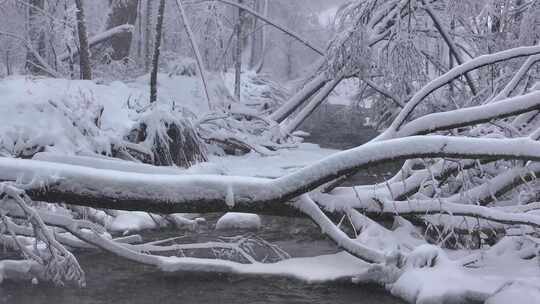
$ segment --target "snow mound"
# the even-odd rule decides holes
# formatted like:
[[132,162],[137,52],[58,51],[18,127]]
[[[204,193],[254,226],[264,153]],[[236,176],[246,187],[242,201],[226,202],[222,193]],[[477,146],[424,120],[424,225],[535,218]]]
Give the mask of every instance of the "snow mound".
[[33,276],[32,269],[37,267],[37,263],[32,261],[26,260],[2,260],[0,263],[0,284],[5,280],[13,280],[17,281],[21,280],[30,280]]
[[517,303],[540,304],[540,286],[538,282],[535,284],[528,282],[513,281],[506,284],[498,291],[485,302],[487,304],[498,304]]
[[425,244],[419,246],[412,252],[407,256],[406,267],[415,268],[434,267],[440,265],[449,261],[448,258],[443,250],[436,246]]
[[228,212],[218,220],[216,224],[216,230],[239,229],[249,229],[256,230],[261,227],[261,220],[259,216],[255,214],[242,213],[238,213]]
[[445,252],[436,246],[426,244],[419,246],[407,256],[406,264],[402,274],[396,282],[387,286],[392,294],[405,300],[410,303],[422,304],[449,303],[475,303],[485,298],[494,292],[494,286],[498,286],[498,281],[488,277],[471,276],[461,265],[449,259]]
[[143,212],[127,212],[121,211],[114,219],[110,224],[108,228],[114,232],[129,232],[140,231],[146,229],[154,229],[158,227],[156,220],[151,217],[149,213]]
[[400,217],[395,217],[393,226],[393,230],[387,229],[368,218],[357,219],[363,221],[363,226],[361,232],[357,237],[357,241],[371,248],[374,248],[380,251],[389,253],[398,250],[398,251],[409,252],[415,248],[426,243],[422,236],[418,232],[416,228],[408,221]]
[[[0,115],[3,119],[0,129],[0,154],[18,157],[31,157],[37,152],[51,152],[69,155],[111,154],[110,148],[113,142],[122,138],[129,132],[138,116],[137,109],[146,105],[147,93],[146,83],[139,82],[125,83],[117,81],[107,84],[99,84],[89,81],[41,78],[28,78],[20,76],[13,76],[0,81]],[[175,77],[177,91],[166,90],[162,92],[164,100],[183,100],[182,105],[195,112],[207,111],[196,104],[198,100],[192,92],[196,86],[196,80],[188,77]],[[169,86],[170,78],[161,76],[162,82]]]

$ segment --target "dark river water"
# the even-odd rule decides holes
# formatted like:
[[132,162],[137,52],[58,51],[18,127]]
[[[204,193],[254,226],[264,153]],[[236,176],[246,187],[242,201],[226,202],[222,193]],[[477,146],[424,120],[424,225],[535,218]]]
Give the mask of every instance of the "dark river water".
[[[310,284],[297,280],[272,276],[264,277],[244,277],[235,275],[164,273],[153,268],[134,263],[97,251],[77,252],[80,263],[87,275],[87,287],[82,289],[71,287],[57,288],[43,284],[17,283],[4,282],[0,287],[0,303],[53,304],[149,303],[154,304],[195,303],[324,303],[390,304],[405,303],[390,295],[383,289],[377,286],[356,285],[346,281],[322,284]],[[297,219],[273,217],[262,217],[263,227],[257,234],[261,238],[278,245],[294,257],[312,256],[337,252],[336,246],[321,235],[320,229],[306,219]],[[323,119],[320,123],[307,122],[303,129],[313,134],[306,141],[317,143],[324,147],[345,149],[359,145],[376,135],[374,131],[360,126],[337,124]],[[380,180],[392,172],[393,166],[386,166],[367,172],[362,172],[353,178],[354,182],[371,182]],[[218,233],[213,230],[213,225],[219,215],[207,215],[208,224],[199,235],[192,235],[187,241],[202,241],[218,237]],[[143,233],[144,240],[148,240],[186,234],[186,232],[164,230]],[[242,233],[242,231],[228,231],[232,235]]]

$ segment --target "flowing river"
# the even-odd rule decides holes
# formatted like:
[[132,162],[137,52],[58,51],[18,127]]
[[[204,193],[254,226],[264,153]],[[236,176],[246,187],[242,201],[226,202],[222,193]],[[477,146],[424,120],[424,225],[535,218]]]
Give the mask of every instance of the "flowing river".
[[[130,262],[112,255],[96,251],[78,252],[79,260],[87,276],[87,287],[82,289],[71,287],[58,288],[44,284],[16,283],[4,282],[0,287],[0,303],[42,304],[96,304],[107,303],[124,304],[149,303],[153,304],[194,303],[275,303],[390,304],[403,303],[378,286],[355,285],[348,281],[319,284],[310,284],[297,280],[273,276],[255,277],[215,274],[201,274],[163,273],[153,268]],[[337,252],[336,246],[321,235],[319,228],[306,219],[266,217],[262,217],[263,226],[256,234],[265,240],[278,245],[294,257],[304,257]],[[335,123],[330,114],[326,116],[316,113],[315,118],[323,118],[309,121],[302,128],[312,134],[306,141],[317,143],[324,147],[344,149],[359,145],[376,135],[374,131],[364,127],[361,123],[351,124]],[[395,166],[390,165],[359,174],[354,178],[354,182],[374,182],[389,174]],[[189,236],[189,241],[202,241],[222,235],[212,229],[219,215],[208,215],[206,228],[198,235]],[[170,237],[180,232],[170,230],[146,232],[142,234],[145,240]],[[324,110],[333,113],[344,109],[336,107]],[[234,235],[242,232],[230,231],[226,234]]]

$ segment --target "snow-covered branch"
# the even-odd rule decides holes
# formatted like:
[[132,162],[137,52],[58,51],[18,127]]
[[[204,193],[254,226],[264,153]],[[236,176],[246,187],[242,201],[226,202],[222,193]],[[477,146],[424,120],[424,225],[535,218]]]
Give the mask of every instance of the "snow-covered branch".
[[469,61],[452,69],[451,70],[430,82],[417,92],[406,105],[392,124],[390,128],[378,137],[378,140],[386,139],[393,137],[393,133],[401,128],[414,110],[428,95],[467,72],[477,69],[484,66],[515,58],[534,55],[540,53],[540,46],[532,46],[530,47],[520,47],[488,55],[483,55]]
[[531,93],[483,105],[455,110],[446,112],[429,114],[405,124],[395,133],[394,137],[402,137],[432,133],[437,131],[446,130],[488,122],[492,120],[505,118],[540,109],[540,91],[536,91]]
[[274,21],[265,16],[262,15],[250,8],[246,6],[233,1],[225,0],[216,0],[222,3],[234,6],[256,17],[279,30],[288,35],[294,38],[315,52],[324,57],[325,52],[319,48],[315,46],[306,39],[302,37],[298,34],[293,31]]
[[295,111],[307,100],[321,89],[328,81],[326,76],[323,74],[319,75],[306,84],[302,89],[293,96],[284,104],[277,110],[269,116],[269,118],[279,123],[286,119],[290,115]]
[[373,205],[365,209],[359,208],[362,211],[384,214],[398,215],[402,216],[409,215],[419,215],[446,214],[452,216],[462,216],[478,218],[500,223],[511,225],[525,225],[537,228],[540,228],[540,216],[532,214],[505,212],[495,208],[491,208],[482,206],[453,203],[443,199],[433,199],[431,200],[421,200],[395,201],[381,201],[379,205]]
[[[461,65],[465,63],[465,61],[450,35],[447,31],[443,26],[441,21],[431,6],[426,2],[428,1],[422,0],[423,8],[424,8],[432,20],[436,28],[439,32],[443,38],[451,52],[455,58],[458,64]],[[477,90],[475,86],[474,82],[471,76],[468,72],[464,73],[468,85],[473,95],[477,95]]]
[[204,90],[208,105],[209,110],[213,109],[212,108],[212,104],[210,96],[209,91],[207,80],[208,79],[202,58],[200,53],[199,48],[195,40],[195,37],[191,28],[191,26],[186,14],[183,6],[181,0],[176,0],[177,7],[180,12],[183,22],[186,31],[196,58],[197,64],[203,84]]

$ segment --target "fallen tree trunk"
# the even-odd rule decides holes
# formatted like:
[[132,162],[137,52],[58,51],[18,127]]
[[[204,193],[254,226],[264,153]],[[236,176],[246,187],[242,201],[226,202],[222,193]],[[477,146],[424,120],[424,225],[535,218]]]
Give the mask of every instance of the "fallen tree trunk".
[[307,100],[321,89],[328,82],[327,78],[324,74],[315,78],[305,85],[304,88],[297,93],[292,97],[283,105],[273,113],[269,117],[270,119],[280,123],[286,119],[290,115],[295,111]]
[[[89,48],[95,47],[117,35],[127,33],[132,31],[134,27],[128,24],[124,24],[110,29],[104,32],[94,36],[88,39]],[[73,48],[72,52],[67,52],[63,53],[58,56],[58,61],[66,61],[73,57],[78,56],[79,52],[78,48]]]
[[134,210],[165,214],[178,213],[201,213],[233,211],[281,215],[287,215],[292,211],[285,203],[347,173],[390,161],[417,158],[447,157],[452,158],[482,159],[487,158],[532,160],[540,162],[540,143],[527,139],[489,139],[459,138],[440,136],[417,136],[404,139],[397,139],[374,143],[337,153],[314,164],[274,180],[241,177],[206,175],[187,175],[183,176],[128,173],[29,160],[0,158],[0,180],[27,183],[23,187],[34,200],[56,202],[99,208],[122,210]]
[[323,86],[306,106],[293,118],[289,121],[285,121],[280,124],[282,131],[286,134],[291,134],[322,104],[331,93],[337,85],[341,82],[342,78],[337,78],[330,81]]

